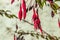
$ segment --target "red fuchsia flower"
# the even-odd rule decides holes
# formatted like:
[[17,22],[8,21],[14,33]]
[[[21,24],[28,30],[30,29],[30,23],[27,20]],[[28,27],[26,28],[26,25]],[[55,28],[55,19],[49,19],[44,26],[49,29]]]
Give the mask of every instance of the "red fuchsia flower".
[[21,21],[22,19],[22,6],[20,4],[20,9],[18,15],[18,17]]
[[18,17],[21,21],[23,17],[24,20],[26,17],[26,5],[25,0],[21,0],[22,4],[21,2],[20,9],[18,15]]
[[14,4],[12,3],[16,0],[11,0],[11,4]]
[[60,29],[60,20],[58,18],[58,25]]
[[25,20],[26,16],[26,4],[25,0],[22,0],[22,4],[23,12],[23,17]]
[[14,35],[14,40],[17,40],[15,33]]
[[34,8],[33,9],[33,17],[32,18],[34,22],[37,18],[38,20],[38,16]]
[[39,17],[35,9],[33,7],[33,14],[32,18],[34,23],[34,29],[37,29],[35,30],[40,29],[41,33],[42,31],[42,30]]
[[34,25],[35,29],[40,29],[40,30],[42,34],[42,29],[40,21],[40,19],[36,19],[34,22]]

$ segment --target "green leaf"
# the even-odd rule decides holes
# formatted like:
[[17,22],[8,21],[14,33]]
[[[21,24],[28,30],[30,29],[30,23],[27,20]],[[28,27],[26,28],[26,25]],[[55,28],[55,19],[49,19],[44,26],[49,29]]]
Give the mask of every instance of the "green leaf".
[[4,10],[0,10],[0,12],[6,12]]
[[14,32],[17,33],[17,31]]
[[5,16],[9,18],[12,18],[6,13],[5,12]]
[[11,14],[11,11],[10,10],[6,10],[6,12],[10,12]]
[[36,0],[38,3],[40,8],[43,9],[44,3],[46,3],[46,0],[42,0],[44,1],[42,3],[41,0]]
[[53,37],[55,40],[59,40],[57,36],[53,36]]
[[13,17],[18,18],[17,16],[13,15],[12,14]]
[[54,5],[56,8],[57,10],[59,7],[55,2],[54,4]]
[[42,5],[41,0],[36,0],[39,5],[40,8],[42,8]]
[[4,14],[0,13],[1,16],[4,16],[2,15]]
[[60,1],[60,0],[54,0],[56,1]]
[[55,3],[51,3],[50,5],[52,9],[53,9],[55,13],[57,13],[57,9],[60,7]]
[[45,2],[46,5],[46,0],[43,0],[42,4],[43,6]]
[[39,39],[39,37],[40,36],[36,35],[36,38]]
[[47,36],[46,35],[46,40],[50,40],[51,39]]
[[32,34],[31,32],[31,36],[34,36],[33,32]]
[[5,11],[4,10],[0,10],[0,15],[3,16],[3,14]]
[[44,35],[41,35],[42,38],[44,38]]

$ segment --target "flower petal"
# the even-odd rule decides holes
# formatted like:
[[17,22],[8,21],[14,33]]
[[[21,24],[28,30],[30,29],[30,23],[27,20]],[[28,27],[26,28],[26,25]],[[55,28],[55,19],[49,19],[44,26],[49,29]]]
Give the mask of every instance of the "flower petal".
[[37,21],[34,21],[34,29],[36,29],[37,31],[38,25],[36,22]]

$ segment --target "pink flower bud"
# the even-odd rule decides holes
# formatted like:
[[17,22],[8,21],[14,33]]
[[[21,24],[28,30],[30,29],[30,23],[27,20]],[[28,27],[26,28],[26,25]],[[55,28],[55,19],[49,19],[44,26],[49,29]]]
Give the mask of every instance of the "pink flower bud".
[[12,3],[16,0],[11,0],[11,4],[14,4]]
[[26,16],[26,5],[25,0],[22,0],[22,4],[23,12],[23,17],[25,20]]
[[17,40],[15,33],[14,35],[14,40]]
[[20,9],[18,15],[18,17],[21,21],[22,19],[22,6],[20,4]]

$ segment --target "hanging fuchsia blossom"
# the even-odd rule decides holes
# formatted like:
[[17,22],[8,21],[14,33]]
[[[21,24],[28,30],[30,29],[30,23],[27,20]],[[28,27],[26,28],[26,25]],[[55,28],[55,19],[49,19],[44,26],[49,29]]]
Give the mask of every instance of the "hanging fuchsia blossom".
[[40,20],[38,15],[35,9],[33,7],[33,17],[32,17],[34,24],[34,29],[37,29],[35,30],[40,29],[41,33],[42,31]]
[[38,19],[38,14],[37,14],[35,9],[33,7],[33,17],[32,18],[34,22],[36,19]]
[[26,5],[25,0],[21,0],[22,4],[21,2],[20,9],[18,15],[18,17],[21,21],[23,17],[24,20],[26,17]]
[[12,3],[16,0],[11,0],[11,4],[14,4]]
[[21,21],[22,19],[22,6],[20,4],[20,9],[18,15],[18,17]]
[[58,25],[60,29],[60,20],[58,18]]
[[14,40],[17,40],[15,33],[14,35]]
[[22,4],[23,12],[23,17],[25,20],[26,16],[26,5],[25,0],[22,0]]

